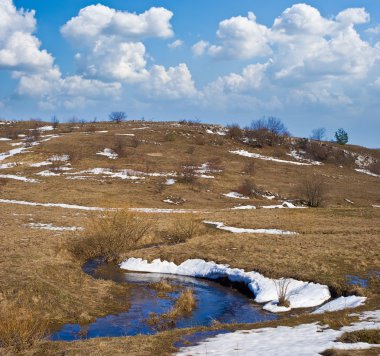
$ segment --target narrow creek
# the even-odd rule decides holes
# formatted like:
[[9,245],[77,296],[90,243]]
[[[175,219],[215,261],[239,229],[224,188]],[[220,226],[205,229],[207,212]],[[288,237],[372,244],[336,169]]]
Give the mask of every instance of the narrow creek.
[[[134,273],[123,271],[117,266],[105,264],[98,261],[90,261],[83,266],[83,271],[95,278],[110,280],[120,283],[127,283],[131,285],[130,308],[125,312],[115,315],[109,315],[98,319],[89,325],[69,324],[65,325],[51,336],[51,340],[71,341],[102,337],[110,337],[131,336],[139,334],[154,334],[159,331],[148,322],[150,314],[155,313],[160,315],[169,311],[174,304],[180,290],[188,288],[192,289],[197,301],[196,307],[192,314],[178,319],[172,328],[183,328],[199,326],[211,326],[215,321],[228,324],[233,323],[252,323],[277,319],[277,315],[263,311],[260,305],[254,303],[252,299],[235,289],[209,280],[174,275],[147,273]],[[166,297],[158,294],[156,290],[151,288],[151,284],[164,279],[169,280],[172,285],[179,287],[177,291],[169,293]]]

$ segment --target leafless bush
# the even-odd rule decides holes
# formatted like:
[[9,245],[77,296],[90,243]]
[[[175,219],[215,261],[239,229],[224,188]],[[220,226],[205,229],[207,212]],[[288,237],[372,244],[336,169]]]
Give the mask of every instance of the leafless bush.
[[258,120],[252,122],[249,128],[247,128],[246,133],[248,139],[251,144],[256,147],[262,147],[266,145],[273,146],[280,145],[284,143],[289,137],[289,133],[287,129],[280,119],[274,117],[271,117]]
[[115,139],[112,149],[119,157],[125,157],[127,153],[126,151],[127,143],[126,139],[124,137],[116,136]]
[[289,286],[291,281],[288,279],[280,278],[282,279],[276,280],[274,281],[278,298],[278,306],[289,307],[290,305],[289,301],[287,299],[287,295]]
[[203,135],[196,135],[194,140],[195,144],[202,146],[206,144],[207,142],[207,140],[205,136]]
[[167,188],[167,184],[166,183],[167,179],[164,177],[159,177],[155,183],[155,189],[156,193],[160,194]]
[[335,164],[343,166],[352,167],[355,165],[355,159],[352,154],[343,150],[336,148],[332,148],[331,152],[330,153],[328,161],[330,161]]
[[6,138],[13,139],[17,139],[19,135],[23,133],[23,131],[18,128],[14,126],[8,125],[7,124],[4,130],[4,135]]
[[197,177],[197,164],[192,161],[186,161],[180,165],[178,173],[179,177],[178,181],[182,183],[192,183],[196,181]]
[[175,132],[168,132],[170,133],[166,133],[164,137],[164,142],[174,142],[176,138],[176,136]]
[[132,146],[130,147],[137,148],[141,143],[141,142],[137,137],[133,137],[130,144]]
[[172,244],[176,244],[183,243],[192,238],[198,234],[200,230],[200,225],[198,221],[192,216],[186,216],[180,215],[182,216],[176,219],[176,220],[168,230],[161,232],[161,236],[167,243]]
[[306,144],[305,149],[307,157],[313,160],[323,162],[327,161],[331,152],[331,147],[328,146],[328,145],[317,142],[316,142],[311,141]]
[[104,217],[93,220],[86,229],[83,237],[72,246],[71,251],[78,257],[84,260],[99,257],[104,258],[107,262],[117,261],[122,254],[132,249],[137,247],[143,237],[145,237],[151,228],[152,224],[144,217],[128,211],[120,210],[118,211],[109,213]]
[[251,160],[245,165],[244,172],[247,174],[252,176],[253,175],[256,173],[256,165],[254,161],[252,160]]
[[315,175],[311,175],[302,179],[299,183],[297,187],[297,191],[310,207],[319,207],[325,200],[326,195],[327,191],[327,187],[324,179],[319,176]]
[[52,125],[54,130],[56,130],[57,129],[59,125],[59,121],[56,115],[54,115],[51,120]]
[[79,163],[83,158],[83,153],[80,148],[76,148],[78,149],[72,149],[68,151],[69,161],[72,165]]
[[127,116],[125,112],[119,111],[121,112],[113,112],[109,114],[109,120],[115,123],[119,123],[118,124],[125,120],[126,120]]
[[208,167],[210,171],[218,172],[223,171],[224,168],[223,161],[220,157],[212,157],[214,158],[210,158],[207,162]]
[[255,195],[256,195],[259,190],[254,182],[250,179],[246,179],[240,184],[236,191],[240,194],[246,196],[251,197]]
[[0,348],[11,348],[17,353],[30,347],[40,341],[46,336],[48,323],[46,320],[42,320],[40,316],[29,307],[12,304],[5,307],[0,308]]
[[238,124],[234,124],[227,126],[227,137],[232,139],[239,140],[243,137],[243,131]]

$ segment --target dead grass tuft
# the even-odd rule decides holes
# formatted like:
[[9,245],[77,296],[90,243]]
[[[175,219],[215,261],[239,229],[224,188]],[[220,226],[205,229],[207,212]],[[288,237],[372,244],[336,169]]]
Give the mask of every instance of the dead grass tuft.
[[85,230],[83,237],[70,248],[73,254],[83,260],[102,257],[106,262],[117,261],[122,254],[132,249],[137,247],[142,238],[146,236],[152,225],[150,221],[141,216],[125,210],[120,210],[116,212],[109,213],[104,217],[92,220]]
[[287,294],[290,283],[290,280],[288,279],[281,278],[281,279],[274,281],[278,298],[278,306],[289,307],[290,305],[289,301],[287,299]]
[[17,353],[34,345],[46,336],[48,323],[46,320],[42,320],[40,316],[29,307],[11,304],[6,307],[0,308],[0,347],[14,349]]
[[174,221],[169,229],[161,232],[160,234],[164,241],[170,244],[176,244],[183,243],[196,236],[200,231],[200,223],[191,215],[186,216],[182,216],[178,218]]
[[345,343],[357,343],[361,342],[371,344],[380,344],[380,330],[378,329],[366,329],[364,330],[359,330],[351,332],[347,332],[342,335],[337,341]]

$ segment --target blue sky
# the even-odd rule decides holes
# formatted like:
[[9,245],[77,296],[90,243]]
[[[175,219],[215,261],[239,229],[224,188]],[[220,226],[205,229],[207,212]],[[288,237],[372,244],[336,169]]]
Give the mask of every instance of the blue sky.
[[61,1],[25,0],[0,0],[0,81],[0,117],[25,119],[36,116],[47,120],[55,113],[63,120],[72,116],[89,119],[96,117],[104,119],[110,111],[123,110],[132,118],[161,119],[197,118],[205,122],[248,124],[251,120],[270,115],[281,117],[295,136],[308,136],[313,128],[326,127],[331,139],[336,128],[343,127],[348,131],[351,142],[379,148],[380,114],[380,1],[309,1],[305,3],[281,0],[266,1],[220,0],[166,1],[118,0],[97,2],[72,0]]

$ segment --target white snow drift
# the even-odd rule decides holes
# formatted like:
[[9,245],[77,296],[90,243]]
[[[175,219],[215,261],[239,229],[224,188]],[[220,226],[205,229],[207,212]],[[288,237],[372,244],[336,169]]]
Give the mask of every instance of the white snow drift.
[[235,151],[229,151],[230,153],[246,157],[260,159],[268,161],[273,161],[273,162],[290,164],[302,166],[318,165],[322,164],[320,162],[312,161],[307,163],[305,162],[301,162],[293,161],[283,160],[268,156],[266,156],[256,153],[251,153],[247,151],[243,150],[237,150]]
[[343,327],[339,330],[334,330],[316,323],[308,324],[303,324],[293,327],[281,326],[274,328],[265,328],[249,330],[243,330],[219,335],[209,338],[194,346],[186,347],[181,349],[178,355],[206,355],[215,356],[236,355],[238,350],[239,355],[291,356],[295,355],[310,356],[315,356],[328,349],[367,349],[380,346],[363,343],[353,343],[347,344],[334,341],[338,338],[345,332],[350,332],[363,329],[380,329],[380,311],[366,312],[360,315],[360,321],[352,325]]
[[[119,265],[123,269],[131,271],[159,273],[180,275],[213,279],[223,278],[227,277],[232,282],[241,282],[247,284],[254,296],[254,300],[258,303],[267,303],[278,302],[278,297],[276,289],[276,284],[278,280],[268,278],[256,272],[245,272],[243,269],[231,268],[227,265],[217,264],[214,262],[209,262],[199,259],[188,260],[179,265],[172,262],[162,261],[159,259],[149,262],[140,258],[130,258]],[[287,298],[290,304],[290,308],[302,308],[318,306],[327,300],[331,297],[328,287],[324,285],[289,279]]]
[[223,222],[202,221],[206,224],[209,225],[213,225],[215,228],[226,231],[239,234],[245,233],[256,234],[266,234],[285,235],[294,235],[298,234],[296,232],[280,230],[278,229],[258,229],[240,228],[228,226],[225,226]]

